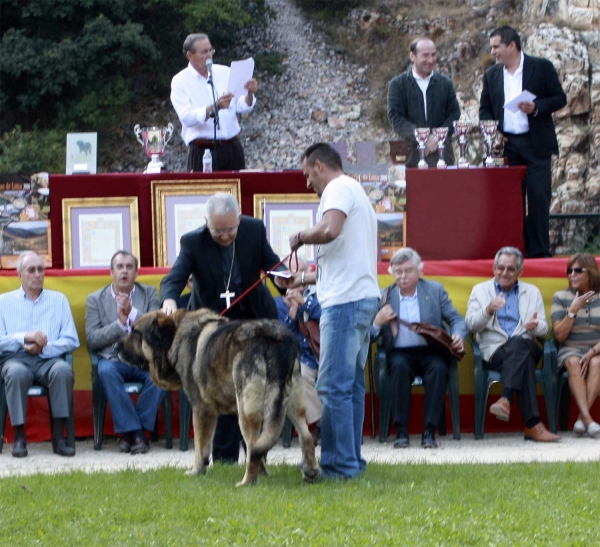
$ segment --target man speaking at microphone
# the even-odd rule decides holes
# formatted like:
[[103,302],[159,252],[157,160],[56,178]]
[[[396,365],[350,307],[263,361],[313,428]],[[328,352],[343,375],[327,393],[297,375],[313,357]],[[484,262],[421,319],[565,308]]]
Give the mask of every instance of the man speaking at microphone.
[[[207,34],[197,33],[186,36],[183,46],[183,52],[189,63],[186,68],[173,77],[171,88],[171,101],[182,125],[182,138],[188,146],[187,171],[202,171],[202,159],[206,149],[210,149],[213,157],[213,171],[240,170],[246,168],[243,148],[238,138],[240,130],[237,115],[252,111],[256,102],[255,94],[258,88],[257,80],[251,79],[245,85],[248,94],[234,101],[234,94],[226,92],[231,68],[211,63],[214,51]],[[214,125],[215,107],[213,97],[213,85],[217,108],[218,122],[215,142]]]

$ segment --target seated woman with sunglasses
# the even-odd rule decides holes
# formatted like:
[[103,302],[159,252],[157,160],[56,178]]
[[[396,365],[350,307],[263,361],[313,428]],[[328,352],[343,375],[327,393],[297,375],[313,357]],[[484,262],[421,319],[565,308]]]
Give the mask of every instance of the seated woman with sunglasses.
[[569,282],[569,288],[555,293],[551,309],[554,336],[559,343],[558,362],[559,368],[566,367],[571,392],[577,403],[580,413],[574,427],[574,432],[580,435],[587,433],[590,437],[600,437],[600,425],[593,420],[590,414],[590,410],[600,390],[600,299],[597,294],[600,289],[600,273],[595,259],[592,255],[582,253],[571,256],[567,264],[567,275]]

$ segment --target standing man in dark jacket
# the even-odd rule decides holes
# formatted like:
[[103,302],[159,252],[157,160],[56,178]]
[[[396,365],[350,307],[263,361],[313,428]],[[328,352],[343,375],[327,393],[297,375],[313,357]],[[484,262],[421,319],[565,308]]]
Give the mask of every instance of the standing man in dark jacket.
[[[526,165],[527,169],[523,183],[524,233],[525,253],[528,258],[551,257],[549,238],[549,214],[551,198],[551,156],[559,152],[552,114],[566,105],[566,97],[555,69],[551,62],[545,59],[525,55],[521,49],[520,37],[513,27],[503,26],[493,31],[490,36],[491,53],[498,63],[485,71],[479,112],[480,120],[499,120],[498,128],[504,135],[504,153],[510,165]],[[528,91],[535,95],[534,100],[522,100],[514,112],[504,106],[524,92]]]
[[[436,128],[441,127],[448,127],[448,135],[445,143],[444,160],[449,165],[454,165],[454,155],[451,143],[451,136],[453,132],[453,121],[460,119],[460,111],[453,85],[450,79],[433,71],[436,61],[436,47],[434,42],[427,38],[417,38],[410,45],[410,58],[413,64],[412,68],[391,80],[388,89],[388,117],[394,130],[407,144],[408,149],[406,167],[416,167],[420,158],[414,131],[418,127]],[[430,167],[435,167],[438,161],[437,141],[431,133],[426,144],[426,161]]]

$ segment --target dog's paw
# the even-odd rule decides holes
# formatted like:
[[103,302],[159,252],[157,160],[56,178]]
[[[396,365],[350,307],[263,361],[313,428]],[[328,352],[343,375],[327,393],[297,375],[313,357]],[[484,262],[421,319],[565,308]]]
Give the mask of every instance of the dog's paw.
[[254,485],[258,483],[258,476],[252,477],[251,477],[246,473],[241,481],[236,484],[236,487],[249,486]]
[[312,484],[318,482],[320,478],[321,474],[321,471],[318,467],[314,469],[302,469],[302,471],[303,477],[305,481]]
[[190,470],[186,471],[186,474],[189,476],[205,475],[206,473],[206,468],[199,468],[195,467]]

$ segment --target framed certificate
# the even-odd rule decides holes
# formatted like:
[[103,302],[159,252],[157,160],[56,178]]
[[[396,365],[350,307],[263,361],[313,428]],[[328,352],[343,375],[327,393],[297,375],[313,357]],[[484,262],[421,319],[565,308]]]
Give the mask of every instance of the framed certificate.
[[73,269],[110,267],[110,260],[114,253],[120,250],[129,251],[139,259],[140,252],[139,243],[138,197],[115,197],[113,198],[72,198],[64,199],[62,203],[63,213],[63,229],[64,263],[65,269]]
[[[267,238],[275,253],[282,259],[290,254],[289,237],[315,225],[320,199],[316,194],[254,194],[254,216],[263,220],[266,226]],[[314,263],[316,259],[315,249],[314,245],[307,245],[301,251],[305,256],[308,263]]]
[[180,250],[180,239],[186,233],[205,225],[205,211],[206,203],[211,196],[218,192],[232,193],[239,203],[240,199],[240,179],[212,179],[203,181],[194,180],[186,181],[152,181],[152,195],[154,266],[158,267],[173,266]]

